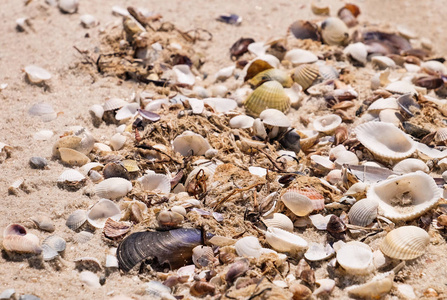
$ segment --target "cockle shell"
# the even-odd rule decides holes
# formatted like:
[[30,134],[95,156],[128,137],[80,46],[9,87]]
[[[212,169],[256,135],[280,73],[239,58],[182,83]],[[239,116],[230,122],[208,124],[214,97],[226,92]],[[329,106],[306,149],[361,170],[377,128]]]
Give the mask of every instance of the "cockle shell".
[[346,43],[349,37],[348,28],[344,22],[340,19],[335,17],[328,17],[321,25],[321,34],[324,42],[330,45],[342,45]]
[[37,254],[41,253],[42,249],[39,245],[39,239],[35,234],[27,233],[25,227],[19,224],[10,224],[4,229],[3,236],[3,248],[7,251],[25,253],[33,253]]
[[368,122],[357,126],[355,130],[358,139],[365,147],[379,158],[386,160],[401,160],[411,155],[416,149],[416,143],[405,133],[392,124],[380,122]]
[[293,80],[297,83],[305,90],[313,84],[320,74],[319,67],[315,64],[302,64],[295,69],[294,73]]
[[87,212],[84,210],[76,210],[68,217],[66,222],[66,226],[73,230],[76,230],[82,226],[87,220]]
[[277,228],[291,232],[293,232],[294,227],[292,222],[289,217],[281,213],[275,213],[271,216],[273,217],[263,219],[263,221],[267,226],[268,227]]
[[313,126],[315,130],[328,134],[334,131],[342,122],[342,121],[341,117],[335,114],[330,114],[322,116],[321,116],[315,119],[313,123]]
[[195,247],[192,251],[192,259],[194,264],[199,268],[203,267],[207,267],[208,265],[212,265],[214,261],[214,253],[212,248],[207,246],[200,245]]
[[280,252],[291,252],[295,253],[302,250],[306,249],[308,245],[307,241],[297,235],[285,230],[279,228],[269,227],[265,234],[266,241],[276,250]]
[[429,167],[422,160],[418,159],[410,158],[408,158],[403,160],[398,163],[393,167],[393,171],[397,173],[404,174],[418,171],[422,171],[426,173],[430,172],[429,171]]
[[27,77],[30,82],[35,84],[39,84],[50,79],[52,77],[50,73],[46,70],[40,67],[33,65],[28,65],[30,66],[26,66],[24,70],[25,70]]
[[129,104],[128,102],[120,98],[110,98],[109,100],[105,101],[105,102],[103,106],[105,112],[110,111],[117,110]]
[[245,100],[244,105],[249,113],[257,117],[264,109],[271,108],[279,110],[283,112],[287,112],[290,107],[290,100],[281,84],[276,81],[267,81],[255,89],[251,95]]
[[371,60],[372,64],[378,68],[384,70],[382,69],[390,68],[394,68],[396,67],[396,63],[390,58],[386,56],[375,56],[371,58]]
[[46,238],[42,243],[42,255],[44,260],[47,261],[51,260],[55,258],[59,255],[59,252],[63,252],[65,250],[66,246],[66,241],[62,238],[56,235],[51,235]]
[[174,139],[173,144],[174,151],[179,152],[182,156],[194,155],[198,156],[199,155],[204,155],[206,151],[211,148],[207,140],[200,135],[190,131],[185,131]]
[[389,232],[383,240],[380,246],[380,250],[387,256],[396,259],[405,260],[409,260],[414,259],[424,254],[428,245],[430,242],[430,237],[428,233],[424,230],[418,227],[414,226],[403,226]]
[[378,202],[381,213],[383,216],[392,220],[412,220],[423,214],[437,204],[441,196],[441,192],[438,188],[436,183],[432,177],[420,171],[384,180],[371,185],[367,193],[367,198]]
[[367,57],[368,53],[365,44],[364,44],[360,42],[356,42],[358,43],[349,44],[343,51],[344,55],[349,55],[355,60],[363,64],[364,66],[367,62]]
[[404,81],[396,81],[389,84],[385,87],[386,90],[392,93],[399,94],[407,94],[409,93],[413,95],[418,93],[417,92],[413,85],[411,83]]
[[95,192],[98,197],[103,198],[114,200],[125,196],[129,192],[131,191],[132,187],[132,183],[125,179],[118,177],[113,177],[104,180],[95,186]]
[[241,129],[249,128],[253,126],[254,119],[252,117],[244,115],[240,115],[233,117],[229,122],[229,126],[232,128],[243,128]]
[[286,71],[280,69],[276,69],[272,68],[274,69],[269,69],[261,72],[248,81],[249,83],[255,87],[257,87],[263,83],[269,81],[278,81],[283,87],[288,88],[292,86],[293,82],[292,78],[291,77]]
[[171,189],[170,178],[163,174],[159,174],[151,173],[144,176],[137,180],[140,182],[140,183],[143,190],[149,192],[159,192],[165,194],[169,194],[169,193]]
[[363,199],[356,202],[351,208],[348,213],[350,224],[361,226],[367,226],[372,223],[377,216],[378,212],[378,208],[379,204],[376,200],[368,199]]
[[62,183],[67,182],[74,183],[84,181],[86,180],[86,178],[83,174],[76,170],[70,169],[68,170],[66,170],[59,176],[57,181]]
[[373,262],[373,253],[370,247],[363,243],[355,241],[351,241],[344,245],[339,249],[337,251],[336,255],[337,261],[343,268],[347,272],[351,274],[356,274],[363,275],[367,274],[372,271],[374,267]]
[[297,189],[289,189],[280,197],[286,207],[290,209],[295,215],[300,216],[306,216],[311,213],[314,209],[314,201],[310,198],[306,194],[301,192],[301,190]]
[[236,242],[234,246],[238,255],[241,256],[253,257],[257,258],[261,255],[261,251],[262,247],[259,242],[258,238],[254,236],[248,236],[240,239]]
[[309,51],[301,49],[293,49],[288,51],[285,55],[284,59],[289,61],[294,65],[307,64],[316,62],[319,59],[316,55]]
[[104,228],[107,219],[110,218],[117,221],[121,218],[121,213],[119,207],[115,203],[110,200],[106,199],[102,199],[94,205],[90,210],[87,215],[87,219],[88,223],[96,228]]

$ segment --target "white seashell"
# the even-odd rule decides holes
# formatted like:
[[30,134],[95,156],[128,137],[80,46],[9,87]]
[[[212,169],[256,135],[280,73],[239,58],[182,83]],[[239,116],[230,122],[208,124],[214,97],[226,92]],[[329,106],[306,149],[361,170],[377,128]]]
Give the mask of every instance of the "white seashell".
[[248,169],[251,174],[254,175],[262,177],[266,176],[267,172],[267,170],[265,168],[259,167],[250,166]]
[[194,85],[195,81],[195,77],[193,73],[191,71],[189,66],[185,64],[181,65],[176,65],[171,69],[174,71],[178,83],[190,85]]
[[313,214],[315,215],[310,215],[309,217],[314,227],[319,230],[325,230],[327,229],[327,225],[332,215],[333,214],[330,214],[326,216],[324,216],[320,214]]
[[389,68],[394,69],[392,68],[396,68],[396,64],[395,63],[392,59],[386,56],[375,56],[371,58],[371,63],[379,69],[383,70]]
[[408,135],[393,125],[388,123],[378,122],[367,122],[356,127],[355,130],[358,139],[365,147],[379,158],[387,160],[401,160],[411,155],[416,149],[416,145]]
[[85,180],[86,178],[83,174],[76,170],[70,169],[69,170],[65,170],[58,178],[57,181],[60,182],[72,182],[70,183],[79,182]]
[[104,198],[113,200],[118,199],[125,196],[129,192],[132,190],[132,183],[125,179],[117,177],[113,177],[104,180],[95,186],[95,194],[101,198]]
[[207,150],[211,148],[207,140],[200,135],[190,131],[185,131],[174,139],[173,144],[174,151],[179,152],[182,156],[194,155],[198,156],[199,155],[204,155]]
[[96,18],[92,15],[88,14],[84,14],[80,16],[80,20],[83,27],[86,28],[91,28],[97,26],[99,23]]
[[254,120],[252,117],[245,115],[240,115],[233,117],[229,122],[229,126],[232,128],[239,128],[243,129],[252,127],[253,125]]
[[344,55],[349,55],[355,60],[363,64],[364,66],[367,62],[367,57],[368,53],[365,44],[364,44],[360,42],[356,42],[358,43],[349,44],[343,51]]
[[355,241],[347,243],[338,250],[337,249],[336,257],[337,261],[344,270],[350,274],[365,275],[369,273],[374,269],[373,260],[373,252],[369,246],[360,242]]
[[172,300],[177,299],[171,295],[171,289],[167,286],[157,281],[149,281],[145,286],[145,294],[148,295],[147,299],[161,299]]
[[186,209],[182,206],[180,206],[176,205],[176,206],[171,207],[171,211],[174,212],[181,214],[182,216],[186,217],[187,213]]
[[107,145],[103,143],[94,143],[94,149],[93,147],[94,152],[102,154],[109,152],[112,152],[112,148]]
[[288,189],[281,197],[281,199],[285,206],[296,215],[299,216],[306,216],[310,214],[314,209],[314,207],[311,199],[292,189]]
[[261,254],[261,251],[262,247],[260,244],[258,239],[254,236],[248,236],[238,240],[234,245],[236,251],[239,256],[243,256],[252,257],[258,258]]
[[83,284],[91,288],[100,288],[101,286],[99,281],[99,277],[94,273],[90,271],[82,271],[79,275],[80,280],[82,283]]
[[308,245],[307,241],[297,235],[285,230],[272,227],[268,227],[265,236],[266,240],[276,251],[283,252],[290,252],[295,253],[302,250],[306,249]]
[[105,102],[103,106],[105,112],[106,111],[110,111],[119,109],[129,104],[128,102],[122,99],[118,98],[112,98],[106,101]]
[[443,158],[447,156],[447,152],[446,150],[440,151],[434,148],[432,148],[422,143],[416,143],[417,150],[427,156],[431,158],[443,159]]
[[267,45],[266,46],[264,42],[255,42],[250,44],[249,44],[247,48],[249,52],[257,56],[261,56],[266,54],[266,50],[270,47]]
[[367,192],[367,198],[378,201],[379,207],[383,216],[392,220],[411,220],[418,217],[436,205],[440,199],[441,193],[432,177],[420,171],[417,171],[385,180],[372,185]]
[[397,110],[387,109],[383,109],[385,110],[381,110],[379,114],[379,120],[384,123],[388,123],[392,124],[398,128],[401,123],[401,119],[399,119],[399,114]]
[[430,242],[430,237],[428,233],[424,230],[418,227],[414,226],[403,226],[389,232],[386,236],[382,241],[380,245],[380,250],[387,256],[395,259],[406,260],[411,260],[417,258],[425,253],[426,249]]
[[115,115],[115,119],[119,121],[127,119],[132,118],[137,115],[137,111],[140,107],[138,103],[131,103],[124,106],[117,111]]
[[413,172],[420,171],[427,173],[429,173],[429,169],[427,165],[423,161],[419,159],[408,158],[403,160],[398,163],[393,167],[393,171],[397,173],[404,174]]
[[292,107],[296,108],[300,105],[301,101],[303,98],[303,92],[302,94],[303,89],[299,84],[294,82],[292,86],[289,88],[284,88],[284,91],[289,98]]
[[214,97],[220,97],[222,98],[226,96],[228,92],[228,88],[224,85],[220,84],[218,85],[213,85],[210,89],[211,95]]
[[102,173],[101,175],[98,171],[92,170],[91,170],[88,175],[90,179],[93,183],[98,183],[104,179],[102,175]]
[[314,290],[313,295],[318,297],[318,295],[330,295],[335,286],[335,281],[331,279],[320,279],[316,281],[316,283],[318,286],[318,288]]
[[205,98],[211,97],[211,93],[205,88],[204,87],[195,85],[193,88],[193,94],[197,97],[202,99]]
[[337,169],[336,170],[332,170],[327,174],[325,178],[330,184],[334,185],[338,183],[343,179],[342,175],[342,171]]
[[312,163],[316,165],[319,169],[326,170],[331,170],[335,168],[335,164],[326,156],[316,155],[311,155],[311,159]]
[[74,241],[79,244],[83,244],[88,242],[92,239],[94,235],[92,232],[88,231],[79,231],[81,232],[76,233],[74,237]]
[[169,193],[171,189],[170,179],[167,175],[151,173],[144,176],[138,179],[140,183],[143,190],[147,192],[158,192],[164,194],[169,194]]
[[350,151],[347,151],[347,150],[339,154],[334,162],[337,165],[342,166],[345,164],[353,165],[357,165],[359,164],[359,160],[356,154]]
[[426,73],[437,74],[447,74],[447,67],[442,63],[438,61],[432,60],[428,61],[422,62],[420,66],[422,70],[426,72]]
[[267,133],[264,125],[260,119],[258,118],[256,118],[253,122],[253,131],[254,135],[262,139],[264,139],[267,137]]
[[363,199],[358,201],[353,205],[349,211],[348,215],[350,223],[354,225],[363,226],[367,226],[371,224],[377,216],[378,212],[378,203],[376,200],[368,199]]
[[271,216],[273,217],[263,219],[264,224],[268,225],[266,226],[268,227],[277,228],[291,232],[293,232],[294,227],[292,222],[289,217],[281,213],[275,213]]
[[219,70],[215,75],[215,80],[225,80],[232,76],[234,71],[236,67],[233,64],[232,66],[226,67]]
[[112,13],[115,15],[124,17],[125,16],[130,16],[129,12],[125,8],[118,6],[113,6],[112,9]]
[[370,112],[378,112],[385,109],[389,109],[398,110],[399,108],[399,106],[396,98],[392,97],[388,97],[390,98],[381,98],[375,101],[369,106],[367,110]]
[[205,105],[204,107],[204,102],[205,101],[194,98],[190,98],[189,97],[188,102],[191,107],[193,114],[200,114],[203,112]]
[[41,116],[54,113],[55,112],[51,104],[40,102],[41,103],[34,104],[28,111],[29,114],[33,116]]
[[311,242],[309,248],[304,255],[305,259],[309,261],[320,261],[328,259],[333,256],[335,252],[333,248],[328,244],[324,247],[322,244]]
[[105,265],[106,268],[119,268],[119,263],[117,257],[114,255],[110,255],[110,254],[106,256],[106,260]]
[[64,13],[72,14],[73,13],[77,12],[79,5],[79,0],[59,0],[58,5],[60,10]]
[[85,176],[87,176],[91,169],[92,170],[97,170],[95,171],[101,170],[104,166],[105,165],[95,162],[92,162],[88,163],[79,168],[79,172]]
[[204,103],[210,106],[218,113],[225,113],[236,109],[237,107],[237,103],[235,100],[226,98],[206,98],[202,100],[204,101]]
[[364,284],[359,285],[355,285],[347,287],[346,290],[351,297],[358,297],[362,299],[379,299],[390,292],[393,286],[394,272],[389,272],[385,273],[376,275],[373,279],[368,282]]
[[404,63],[404,67],[408,73],[417,73],[421,71],[421,67],[415,64]]
[[385,87],[386,90],[392,93],[401,94],[407,94],[409,93],[415,95],[413,94],[417,94],[417,92],[415,88],[411,83],[404,81],[396,81],[389,84]]
[[259,118],[263,123],[269,125],[279,127],[287,127],[291,126],[291,123],[287,116],[282,112],[276,109],[265,109],[260,113]]
[[116,151],[122,149],[126,141],[126,136],[123,135],[119,133],[115,133],[117,134],[113,135],[110,141],[110,146],[111,144],[112,149]]
[[290,61],[294,66],[302,64],[313,63],[315,62],[319,59],[316,55],[309,51],[301,49],[292,49],[286,53],[284,59]]
[[328,17],[321,25],[321,34],[324,42],[330,45],[344,45],[349,37],[348,29],[345,23],[340,19],[336,17]]
[[51,139],[51,138],[54,134],[53,131],[49,130],[42,130],[40,131],[35,133],[33,136],[34,139],[37,140],[45,141]]
[[245,100],[249,95],[252,91],[252,89],[248,87],[244,86],[235,90],[229,97],[235,100],[239,104],[237,105],[242,105]]
[[104,228],[107,219],[110,218],[115,221],[119,221],[121,217],[120,209],[115,203],[110,200],[106,199],[102,199],[94,205],[90,210],[87,215],[87,220],[89,224],[96,228]]
[[28,79],[31,83],[35,84],[39,84],[45,81],[50,80],[52,76],[51,75],[48,71],[40,67],[33,65],[28,65],[24,69]]
[[59,252],[63,252],[66,248],[66,242],[62,237],[55,235],[50,235],[52,236],[48,236],[43,242],[42,245],[48,245],[56,251]]
[[341,117],[335,114],[330,114],[322,116],[321,116],[315,119],[313,123],[313,126],[315,130],[328,134],[333,132],[342,122],[342,121]]
[[162,105],[169,105],[169,100],[167,99],[155,99],[157,100],[153,100],[147,103],[144,108],[145,110],[154,112],[160,109]]
[[66,226],[73,230],[76,230],[82,226],[87,220],[87,212],[84,210],[77,210],[71,214],[67,219],[66,224]]
[[411,285],[407,284],[397,284],[396,292],[401,298],[402,299],[414,300],[418,299],[414,291],[414,289]]

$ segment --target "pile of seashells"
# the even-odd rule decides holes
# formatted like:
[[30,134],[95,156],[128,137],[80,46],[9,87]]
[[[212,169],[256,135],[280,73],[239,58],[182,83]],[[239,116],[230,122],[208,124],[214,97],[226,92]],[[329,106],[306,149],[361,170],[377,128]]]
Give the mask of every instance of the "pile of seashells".
[[[111,98],[90,108],[93,125],[116,124],[116,133],[103,143],[82,126],[73,127],[53,145],[53,156],[68,168],[57,179],[57,187],[73,191],[81,189],[97,201],[93,206],[71,212],[66,221],[77,243],[87,243],[98,229],[109,246],[104,265],[96,258],[83,257],[75,261],[81,280],[90,287],[99,287],[101,280],[96,274],[103,269],[149,275],[145,293],[154,299],[172,299],[207,296],[223,299],[308,299],[331,296],[376,299],[391,294],[403,299],[417,299],[425,292],[393,279],[406,267],[404,262],[416,260],[425,254],[433,238],[446,234],[447,208],[443,196],[447,174],[445,77],[447,70],[443,59],[432,55],[430,42],[418,39],[405,29],[392,34],[357,24],[358,7],[349,3],[330,18],[328,8],[313,5],[311,10],[322,18],[322,23],[300,20],[289,26],[286,36],[265,42],[241,39],[229,50],[236,63],[205,79],[200,70],[200,61],[192,51],[196,36],[192,37],[134,9],[118,10],[123,16],[122,39],[107,39],[105,47],[122,49],[131,65],[120,65],[115,57],[97,63],[102,72],[128,76],[147,85],[145,90],[135,93],[129,99]],[[3,247],[8,253],[18,252],[40,254],[44,261],[60,259],[67,243],[55,234],[41,241],[19,224],[11,224],[3,232]],[[35,66],[25,68],[30,83],[39,84],[52,78],[48,72]],[[42,102],[28,111],[47,120],[58,117],[51,107]],[[53,232],[52,222],[42,218],[32,221],[42,230]],[[32,166],[43,169],[47,163],[36,157],[29,160]],[[371,89],[357,89],[356,82],[369,81]],[[34,138],[45,138],[45,131]]]

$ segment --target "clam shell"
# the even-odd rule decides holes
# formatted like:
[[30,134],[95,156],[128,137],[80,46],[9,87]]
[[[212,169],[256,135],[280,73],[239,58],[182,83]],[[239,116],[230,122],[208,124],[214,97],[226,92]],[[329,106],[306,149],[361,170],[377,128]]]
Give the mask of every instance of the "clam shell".
[[395,98],[389,97],[391,98],[381,98],[375,101],[368,107],[368,111],[374,112],[378,112],[382,110],[388,109],[397,110],[399,109],[399,106],[396,98]]
[[316,41],[320,41],[320,36],[318,32],[318,27],[314,24],[308,21],[302,21],[300,20],[293,23],[289,26],[288,30],[295,38],[300,39],[308,39]]
[[263,140],[267,138],[267,133],[264,125],[260,119],[261,118],[256,118],[253,122],[253,131],[254,135],[262,139]]
[[116,151],[122,149],[126,141],[126,136],[123,135],[119,133],[115,133],[117,134],[113,135],[110,141],[110,146],[111,144],[112,149]]
[[387,256],[396,259],[405,260],[409,260],[417,258],[425,253],[426,249],[430,242],[430,238],[428,233],[424,230],[418,227],[414,226],[403,226],[393,230],[387,234],[380,245],[380,250]]
[[211,148],[207,140],[200,135],[190,131],[185,131],[174,139],[173,144],[174,151],[179,152],[182,156],[194,155],[198,156],[199,155],[204,155],[206,151]]
[[372,185],[367,192],[367,198],[378,201],[379,207],[383,216],[392,220],[411,220],[416,218],[423,214],[437,204],[441,196],[441,192],[438,188],[436,183],[432,177],[420,171],[384,180]]
[[43,130],[36,132],[33,136],[33,138],[36,140],[45,141],[51,139],[51,138],[54,134],[53,131],[49,130]]
[[349,55],[355,60],[363,64],[364,66],[367,62],[367,57],[368,53],[365,44],[364,44],[360,42],[356,42],[358,43],[349,44],[343,51],[344,55]]
[[140,108],[139,103],[130,103],[126,105],[118,110],[115,115],[115,119],[119,121],[124,120],[131,118],[132,118],[137,115],[137,110]]
[[411,83],[404,81],[396,81],[389,84],[385,87],[386,90],[392,93],[399,94],[413,94],[411,95],[417,94],[417,92],[415,88]]
[[215,112],[220,113],[225,113],[236,109],[238,105],[236,100],[224,98],[220,98],[214,97],[216,98],[207,98],[203,99],[204,104],[211,106],[214,110]]
[[95,194],[101,198],[104,198],[114,200],[123,197],[132,190],[132,183],[125,179],[116,177],[106,179],[95,186]]
[[169,193],[171,189],[170,179],[167,175],[151,173],[144,176],[139,179],[139,181],[143,190],[149,192],[159,192],[165,194],[169,194]]
[[297,216],[306,216],[310,214],[314,210],[314,206],[311,199],[306,196],[301,194],[298,190],[293,189],[289,189],[280,197],[285,206]]
[[40,67],[33,65],[28,65],[24,69],[28,79],[31,83],[38,84],[48,80],[52,77],[50,73],[46,70]]
[[334,131],[342,122],[342,121],[341,117],[335,114],[330,114],[322,116],[321,116],[315,119],[313,123],[313,126],[315,130],[328,134]]
[[248,81],[249,83],[255,87],[257,87],[263,83],[267,81],[278,81],[283,87],[288,88],[292,86],[293,82],[292,78],[290,76],[286,71],[278,69],[269,69],[261,72]]
[[319,132],[315,130],[308,130],[304,129],[306,130],[297,130],[297,131],[300,136],[300,146],[303,151],[305,151],[313,146],[316,142],[318,140]]
[[289,217],[281,213],[275,213],[271,216],[273,217],[263,219],[264,224],[268,225],[266,226],[268,227],[277,228],[291,232],[293,232],[294,227],[292,222]]
[[356,127],[355,130],[358,139],[365,147],[379,158],[387,160],[401,160],[411,155],[416,149],[416,145],[410,137],[392,124],[380,122],[367,122]]
[[396,63],[390,58],[386,56],[375,56],[371,58],[371,60],[372,64],[379,69],[383,70],[389,68],[396,68]]
[[42,252],[42,248],[39,245],[39,240],[37,236],[29,233],[25,235],[8,235],[3,238],[3,248],[7,251],[23,253],[30,253],[39,254]]
[[30,217],[31,221],[33,221],[37,227],[41,230],[49,232],[54,232],[55,228],[54,224],[51,219],[47,216],[43,215],[36,215],[38,216],[34,216]]
[[90,170],[94,170],[98,171],[102,169],[104,166],[105,165],[95,162],[92,162],[88,163],[79,168],[79,172],[83,175],[87,177],[90,171]]
[[103,106],[105,112],[115,110],[117,110],[129,104],[128,102],[122,99],[118,98],[112,98],[106,101],[105,102]]
[[420,171],[427,173],[430,171],[427,165],[422,160],[418,159],[410,158],[408,158],[403,160],[396,164],[393,168],[393,172],[404,174],[413,172]]
[[262,247],[259,242],[258,238],[254,236],[248,236],[242,238],[237,241],[234,245],[236,251],[239,256],[253,257],[257,258],[261,255],[261,251]]
[[96,228],[104,228],[107,219],[110,218],[117,221],[121,218],[121,213],[119,207],[115,203],[110,200],[106,199],[102,199],[94,205],[90,210],[87,215],[87,220],[89,224]]
[[67,169],[69,170],[65,170],[58,178],[57,181],[60,182],[79,182],[85,180],[86,180],[86,178],[83,174],[76,170],[71,169]]
[[52,236],[48,236],[42,243],[42,247],[43,245],[47,245],[49,246],[53,249],[58,252],[63,252],[66,248],[66,242],[62,237],[55,235],[50,235]]
[[247,111],[256,116],[260,114],[264,110],[268,108],[276,109],[286,113],[290,107],[290,100],[280,83],[276,81],[269,81],[264,83],[254,90],[252,94],[248,97],[244,103],[245,108],[246,107]]
[[252,117],[244,115],[240,115],[233,117],[229,122],[229,126],[232,128],[239,128],[243,129],[252,127],[253,125],[254,120]]
[[278,127],[287,127],[291,126],[291,123],[287,116],[282,112],[276,109],[266,109],[260,113],[259,117],[261,121],[265,124]]
[[113,239],[123,237],[126,233],[130,231],[131,227],[131,223],[125,222],[120,222],[116,221],[111,218],[108,218],[105,223],[104,226],[103,232],[106,237]]
[[87,220],[87,212],[84,210],[77,210],[71,214],[67,219],[66,224],[66,226],[73,230],[76,230],[82,226]]
[[305,90],[313,84],[320,74],[320,68],[315,64],[304,64],[297,67],[294,72],[293,80],[297,83]]
[[374,269],[373,260],[373,252],[369,246],[361,242],[353,241],[354,242],[349,242],[343,246],[337,251],[336,256],[337,261],[343,269],[347,272],[351,274],[355,274],[364,275],[369,273]]
[[447,141],[447,128],[439,128],[438,130],[437,128],[434,138],[436,142],[443,142]]
[[292,49],[286,53],[284,59],[289,61],[294,65],[308,64],[316,62],[319,59],[316,55],[309,51],[301,49]]
[[65,163],[72,166],[81,166],[86,164],[91,161],[90,160],[86,155],[76,150],[75,150],[68,148],[59,148],[59,152],[61,157],[61,160]]
[[378,203],[376,200],[368,199],[363,199],[356,202],[351,208],[348,213],[350,224],[361,226],[367,226],[372,223],[377,216],[378,212]]
[[280,252],[297,252],[306,249],[308,245],[307,241],[297,235],[285,230],[279,228],[269,227],[265,235],[266,241],[276,250]]
[[321,32],[322,38],[324,42],[330,45],[342,45],[346,43],[349,37],[348,27],[346,25],[341,19],[334,17],[328,17],[321,25]]

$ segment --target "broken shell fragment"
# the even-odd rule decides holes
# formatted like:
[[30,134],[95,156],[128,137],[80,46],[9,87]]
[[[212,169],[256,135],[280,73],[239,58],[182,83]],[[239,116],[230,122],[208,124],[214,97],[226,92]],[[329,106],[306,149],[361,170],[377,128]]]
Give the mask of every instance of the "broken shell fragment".
[[386,272],[388,273],[380,274],[376,275],[373,279],[368,282],[364,284],[351,286],[346,289],[349,295],[353,297],[359,297],[363,299],[378,299],[390,292],[393,286],[393,282],[394,276],[393,272]]
[[313,123],[313,126],[315,130],[328,134],[332,133],[342,122],[342,121],[341,117],[335,114],[328,114],[330,115],[326,115],[316,118]]
[[418,227],[414,226],[403,226],[389,232],[383,240],[380,246],[380,250],[387,256],[396,259],[405,260],[409,260],[414,259],[424,254],[428,245],[430,242],[430,238],[428,233],[424,230]]
[[308,245],[307,241],[297,235],[279,228],[269,227],[265,235],[266,241],[276,250],[280,252],[290,252],[295,253],[302,250],[306,249]]
[[30,65],[24,68],[28,79],[31,83],[35,84],[39,84],[48,80],[51,79],[51,74],[46,70],[40,67],[34,65]]
[[59,0],[58,5],[61,12],[71,14],[77,12],[79,5],[79,0]]
[[41,230],[49,232],[54,232],[55,228],[54,224],[51,219],[47,216],[43,215],[38,215],[36,216],[30,217],[31,221],[33,221],[36,226]]
[[84,154],[76,150],[68,148],[59,148],[59,152],[61,157],[61,160],[65,163],[71,166],[82,166],[90,162],[90,159]]
[[310,245],[304,256],[308,261],[320,261],[325,260],[333,256],[335,252],[333,248],[328,244],[325,246],[321,245],[323,244],[314,243],[310,243]]
[[316,62],[319,59],[316,55],[309,51],[301,49],[292,49],[286,53],[284,59],[289,61],[294,65],[308,64]]
[[229,126],[232,128],[239,128],[243,129],[252,127],[254,122],[254,120],[252,117],[244,115],[240,115],[232,118],[229,122]]
[[108,218],[105,223],[104,225],[103,232],[104,234],[107,238],[116,239],[123,237],[126,233],[130,231],[131,227],[131,224],[127,222],[122,222],[116,221],[111,218]]
[[288,88],[292,86],[293,82],[292,78],[290,76],[286,71],[278,69],[269,69],[261,72],[248,81],[248,82],[256,88],[257,87],[263,83],[269,81],[278,81],[283,87]]

